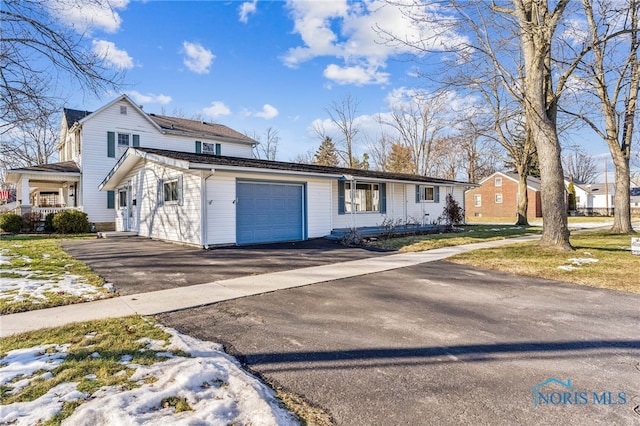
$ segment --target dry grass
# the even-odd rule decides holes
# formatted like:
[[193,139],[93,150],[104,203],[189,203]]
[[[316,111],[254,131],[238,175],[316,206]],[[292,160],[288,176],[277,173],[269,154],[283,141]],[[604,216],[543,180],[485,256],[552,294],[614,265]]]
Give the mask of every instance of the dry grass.
[[372,243],[371,246],[389,250],[398,250],[402,252],[415,252],[447,247],[508,238],[536,234],[541,232],[541,228],[533,227],[526,227],[510,225],[465,225],[460,232],[407,236],[403,237],[383,238]]
[[[640,293],[640,276],[637,272],[640,268],[640,256],[632,255],[630,249],[631,236],[612,234],[605,232],[586,232],[571,236],[571,243],[577,250],[573,252],[559,252],[553,249],[543,248],[534,243],[523,243],[497,248],[480,250],[458,255],[448,259],[453,262],[520,275],[540,277],[548,279],[569,282],[601,288]],[[568,272],[558,267],[572,265],[571,259],[579,258],[597,259],[597,262],[584,264]]]

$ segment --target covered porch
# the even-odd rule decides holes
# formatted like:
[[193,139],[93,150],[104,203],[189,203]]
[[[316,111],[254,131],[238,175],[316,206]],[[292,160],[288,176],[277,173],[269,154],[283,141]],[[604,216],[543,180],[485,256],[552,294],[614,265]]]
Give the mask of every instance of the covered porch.
[[81,178],[81,171],[75,162],[70,161],[8,170],[6,176],[7,182],[16,184],[16,193],[17,205],[15,212],[23,216],[27,214],[38,213],[43,220],[47,214],[67,209],[76,209],[83,210],[80,204]]

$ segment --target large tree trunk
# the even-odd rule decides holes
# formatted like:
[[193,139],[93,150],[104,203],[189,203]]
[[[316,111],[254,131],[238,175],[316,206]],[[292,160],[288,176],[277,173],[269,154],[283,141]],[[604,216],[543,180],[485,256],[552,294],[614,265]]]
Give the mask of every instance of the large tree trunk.
[[[556,127],[557,101],[551,88],[550,45],[555,25],[550,21],[561,16],[551,17],[547,15],[546,3],[528,1],[521,3],[514,1],[521,26],[521,37],[525,70],[525,114],[528,128],[536,145],[539,161],[541,180],[541,191],[543,222],[543,233],[539,244],[563,250],[573,250],[569,240],[570,233],[568,229],[563,170],[561,160],[561,150]],[[538,21],[548,19],[549,21]]]
[[620,151],[614,156],[613,160],[615,167],[615,184],[614,207],[614,222],[610,232],[619,233],[634,233],[631,223],[630,194],[630,175],[629,162]]
[[527,175],[524,171],[518,170],[519,180],[519,193],[517,209],[517,220],[516,225],[525,226],[529,225],[527,217],[528,207],[527,179]]

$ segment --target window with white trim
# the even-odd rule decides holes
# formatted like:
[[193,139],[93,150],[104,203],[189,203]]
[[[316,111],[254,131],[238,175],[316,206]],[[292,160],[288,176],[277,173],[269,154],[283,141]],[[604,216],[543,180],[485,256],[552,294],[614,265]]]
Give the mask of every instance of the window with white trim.
[[120,108],[120,114],[123,115],[127,115],[127,106],[123,105],[121,105]]
[[502,185],[502,177],[495,177],[494,182],[494,186],[497,187],[501,187]]
[[355,185],[351,182],[345,182],[345,212],[380,212],[380,185],[376,183],[356,182]]
[[118,133],[117,136],[117,143],[119,147],[128,147],[130,144],[130,136],[131,135],[127,134]]
[[217,155],[221,155],[221,144],[219,143],[210,143],[204,142],[202,145],[202,153],[207,154]]
[[420,201],[423,202],[431,202],[435,201],[435,187],[431,186],[420,186]]
[[495,196],[495,203],[498,204],[502,203],[503,201],[503,197],[502,193],[496,193]]
[[166,180],[163,181],[163,203],[179,203],[179,182],[177,178],[174,179]]
[[481,207],[481,194],[475,194],[474,197],[474,206],[477,207]]

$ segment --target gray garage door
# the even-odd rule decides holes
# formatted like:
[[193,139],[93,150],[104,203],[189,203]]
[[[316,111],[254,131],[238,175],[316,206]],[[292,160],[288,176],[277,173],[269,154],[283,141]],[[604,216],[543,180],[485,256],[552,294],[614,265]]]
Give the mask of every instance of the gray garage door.
[[244,244],[304,240],[304,230],[303,184],[266,183],[254,182],[237,182],[236,231],[236,238],[237,244]]

